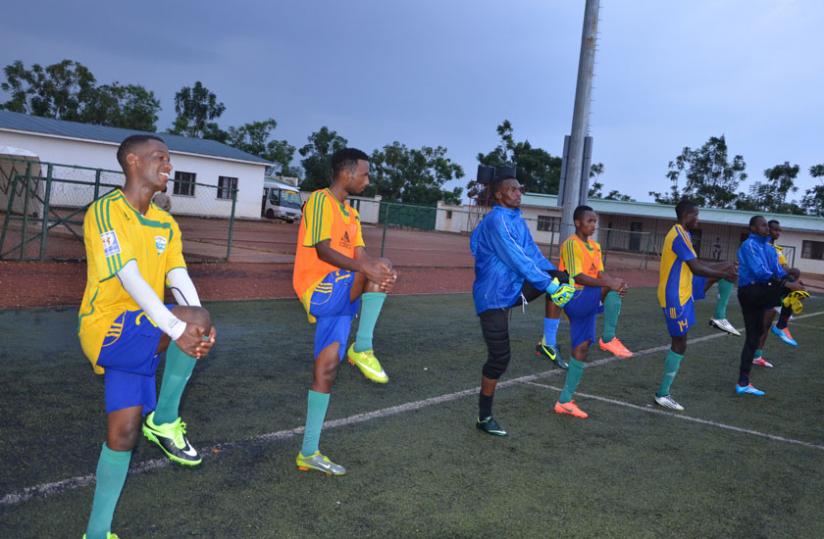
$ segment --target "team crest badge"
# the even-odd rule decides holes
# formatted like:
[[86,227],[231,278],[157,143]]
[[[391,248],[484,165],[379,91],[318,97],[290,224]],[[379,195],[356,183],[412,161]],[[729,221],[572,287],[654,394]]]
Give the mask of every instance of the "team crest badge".
[[164,252],[167,245],[167,239],[163,236],[155,236],[155,243],[157,251],[158,254],[162,254]]
[[110,230],[101,234],[101,239],[103,247],[105,257],[109,257],[120,254],[121,252],[117,236],[114,230]]

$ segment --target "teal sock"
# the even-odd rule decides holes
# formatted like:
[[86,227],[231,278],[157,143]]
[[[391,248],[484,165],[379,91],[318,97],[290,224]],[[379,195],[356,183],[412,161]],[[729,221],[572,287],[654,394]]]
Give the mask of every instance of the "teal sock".
[[307,414],[302,447],[300,453],[304,456],[310,456],[319,450],[319,442],[322,426],[324,422],[330,398],[330,394],[326,393],[320,393],[309,389],[307,401]]
[[560,323],[560,319],[544,318],[544,344],[554,347],[556,346],[557,332]]
[[684,356],[676,353],[674,351],[670,350],[665,360],[664,367],[664,372],[659,390],[657,396],[662,397],[670,394],[670,389]]
[[107,533],[111,531],[111,525],[115,509],[127,475],[132,451],[116,451],[109,449],[104,442],[96,471],[96,484],[92,509],[86,531],[87,539],[106,539]]
[[583,374],[584,368],[584,363],[575,359],[570,359],[569,366],[567,372],[564,386],[558,401],[564,404],[570,402]]
[[615,336],[618,320],[620,313],[622,304],[622,300],[620,296],[615,290],[608,292],[604,300],[604,324],[602,340],[606,343],[610,342]]
[[715,309],[715,319],[726,319],[728,302],[734,287],[733,283],[725,279],[720,279],[717,284],[718,288],[718,296]]
[[374,349],[372,340],[375,327],[387,294],[380,292],[367,292],[362,295],[362,303],[359,324],[353,349],[357,352],[361,352]]
[[763,350],[761,349],[757,349],[755,350],[754,359],[756,359],[761,358],[763,355]]
[[175,343],[171,342],[166,352],[166,359],[161,388],[153,420],[156,425],[174,422],[179,416],[179,405],[183,392],[195,366],[197,360],[183,352]]

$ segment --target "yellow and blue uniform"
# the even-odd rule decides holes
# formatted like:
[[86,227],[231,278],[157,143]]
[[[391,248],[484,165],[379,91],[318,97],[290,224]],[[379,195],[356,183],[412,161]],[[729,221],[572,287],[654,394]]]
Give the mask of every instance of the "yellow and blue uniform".
[[107,412],[142,404],[146,413],[154,408],[156,402],[155,371],[159,359],[156,352],[162,333],[145,314],[121,284],[116,275],[128,262],[135,261],[143,278],[159,297],[163,299],[166,274],[174,268],[185,267],[180,230],[172,216],[152,204],[144,215],[135,209],[118,189],[100,198],[89,207],[84,217],[84,241],[87,259],[87,282],[79,313],[78,334],[83,352],[93,366],[94,372],[105,376]]
[[659,274],[658,297],[659,303],[663,310],[668,329],[671,336],[681,336],[686,335],[690,327],[695,324],[694,300],[703,299],[706,278],[693,274],[687,262],[697,258],[689,233],[680,224],[676,224],[670,230],[666,236],[663,244]]
[[788,266],[788,262],[784,253],[784,248],[781,246],[772,242],[767,243],[775,250],[778,260],[779,265],[786,268]]
[[[604,310],[601,301],[601,287],[586,286],[575,283],[576,291],[573,298],[563,307],[570,323],[571,344],[573,349],[585,342],[595,342],[596,336],[596,316]],[[561,257],[558,270],[566,271],[573,279],[581,274],[595,278],[599,277],[604,268],[601,248],[599,244],[590,238],[585,242],[576,235],[572,235],[561,245]]]
[[320,242],[328,240],[332,249],[352,259],[356,257],[356,248],[364,246],[359,213],[346,202],[340,203],[327,188],[312,192],[305,205],[300,223],[293,276],[293,287],[307,313],[310,323],[318,322],[315,333],[314,354],[315,359],[324,348],[336,342],[340,344],[339,356],[341,361],[345,355],[352,319],[358,311],[360,300],[352,302],[349,295],[356,276],[353,272],[336,267],[323,261],[318,257],[316,247]]

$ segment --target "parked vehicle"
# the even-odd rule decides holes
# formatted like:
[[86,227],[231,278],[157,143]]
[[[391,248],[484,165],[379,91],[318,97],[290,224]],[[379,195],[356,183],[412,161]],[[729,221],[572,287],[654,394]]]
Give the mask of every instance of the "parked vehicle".
[[297,187],[266,178],[264,181],[264,186],[262,204],[262,216],[271,219],[282,219],[291,223],[301,218],[301,211],[302,201]]

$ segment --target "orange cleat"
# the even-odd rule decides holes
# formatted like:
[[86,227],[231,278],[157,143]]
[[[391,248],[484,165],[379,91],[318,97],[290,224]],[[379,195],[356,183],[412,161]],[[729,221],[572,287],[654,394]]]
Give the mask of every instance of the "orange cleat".
[[612,354],[617,357],[624,359],[631,358],[634,354],[625,347],[621,341],[616,336],[610,341],[606,343],[601,339],[599,339],[599,348]]
[[559,401],[555,403],[554,409],[555,413],[563,415],[570,415],[577,418],[584,419],[588,418],[588,414],[580,409],[573,400],[567,403],[560,403]]

